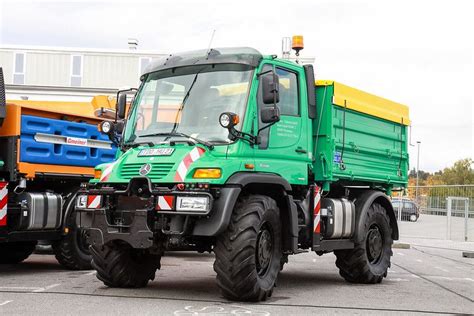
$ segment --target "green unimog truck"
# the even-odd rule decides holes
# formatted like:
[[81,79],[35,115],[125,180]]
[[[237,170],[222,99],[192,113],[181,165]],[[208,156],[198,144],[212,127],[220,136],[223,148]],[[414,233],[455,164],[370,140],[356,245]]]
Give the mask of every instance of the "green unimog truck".
[[125,92],[118,95],[116,122],[103,122],[100,127],[120,146],[115,162],[96,166],[96,178],[83,186],[76,201],[79,223],[87,232],[97,277],[110,287],[142,287],[155,277],[162,256],[169,250],[215,252],[214,269],[217,275],[217,283],[224,297],[232,300],[261,301],[271,296],[279,274],[290,255],[314,250],[319,255],[334,251],[341,276],[351,283],[379,283],[387,274],[392,253],[391,244],[400,236],[389,196],[392,191],[406,186],[408,165],[407,143],[408,107],[332,81],[315,81],[313,67],[261,54],[252,48],[221,48],[172,55],[151,64],[141,78],[141,85],[127,112]]

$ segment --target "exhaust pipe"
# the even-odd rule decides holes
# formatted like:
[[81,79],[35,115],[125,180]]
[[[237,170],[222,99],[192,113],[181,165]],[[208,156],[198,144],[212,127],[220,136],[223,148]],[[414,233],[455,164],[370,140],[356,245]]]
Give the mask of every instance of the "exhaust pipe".
[[6,97],[5,86],[4,81],[3,70],[0,66],[0,127],[2,127],[4,119],[5,119],[6,115]]

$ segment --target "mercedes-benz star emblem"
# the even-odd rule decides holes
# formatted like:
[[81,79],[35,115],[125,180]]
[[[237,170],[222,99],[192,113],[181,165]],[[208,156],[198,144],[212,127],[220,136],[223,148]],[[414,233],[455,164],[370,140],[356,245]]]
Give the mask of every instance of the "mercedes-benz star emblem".
[[152,169],[152,165],[148,163],[145,164],[140,168],[139,173],[140,175],[145,176],[150,173],[150,172]]

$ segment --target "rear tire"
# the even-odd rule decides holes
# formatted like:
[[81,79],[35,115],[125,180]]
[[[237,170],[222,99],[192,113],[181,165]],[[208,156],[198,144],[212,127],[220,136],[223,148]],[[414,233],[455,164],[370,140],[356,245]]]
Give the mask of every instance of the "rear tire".
[[369,284],[380,283],[387,274],[387,271],[390,266],[390,258],[392,255],[392,232],[390,224],[390,220],[384,208],[379,203],[373,203],[366,211],[366,220],[358,234],[354,249],[348,250],[339,250],[334,252],[337,258],[336,264],[339,269],[340,275],[347,281],[353,283],[364,283]]
[[161,256],[155,255],[151,255],[147,250],[135,249],[123,242],[116,241],[102,246],[91,246],[92,262],[92,266],[97,272],[97,278],[103,282],[107,287],[130,288],[137,288],[144,287],[148,284],[149,280],[154,280],[156,270],[160,268],[160,262]]
[[72,270],[88,270],[92,269],[91,262],[92,258],[84,235],[84,231],[81,229],[76,227],[72,227],[70,232],[60,240],[52,243],[52,247],[56,258],[59,263],[66,268]]
[[64,214],[69,214],[69,218],[65,219],[66,225],[69,229],[69,232],[61,240],[53,242],[52,246],[56,259],[60,264],[68,269],[75,270],[85,270],[92,269],[91,262],[92,258],[89,249],[89,245],[86,240],[85,231],[77,226],[75,220],[76,214],[75,210],[69,211],[70,209],[75,207],[75,201],[77,194],[75,191],[69,195],[66,201],[65,206]]
[[214,264],[214,269],[217,274],[217,283],[224,297],[231,300],[248,301],[262,301],[271,296],[279,273],[282,254],[281,249],[281,226],[279,212],[276,202],[267,196],[257,195],[253,195],[240,199],[236,205],[229,225],[226,231],[218,237],[214,250],[216,257]]
[[14,242],[0,243],[0,264],[14,264],[19,263],[23,261],[29,257],[34,251],[37,243],[36,241],[32,242]]

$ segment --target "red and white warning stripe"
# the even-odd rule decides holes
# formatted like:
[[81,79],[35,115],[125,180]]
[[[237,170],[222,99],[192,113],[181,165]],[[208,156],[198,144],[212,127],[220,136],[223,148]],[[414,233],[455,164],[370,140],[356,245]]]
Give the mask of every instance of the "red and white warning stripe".
[[180,163],[178,167],[175,175],[174,180],[179,182],[184,181],[185,178],[191,164],[196,161],[202,156],[205,151],[205,150],[199,147],[195,147],[186,155]]
[[313,202],[314,208],[314,215],[313,213],[314,221],[313,225],[314,231],[314,233],[320,234],[320,223],[321,217],[320,213],[321,205],[321,196],[320,187],[316,186],[315,185],[314,192],[314,204]]
[[174,201],[175,197],[171,195],[168,195],[164,196],[158,196],[158,201],[156,206],[156,210],[158,211],[163,210],[171,210],[173,209]]
[[101,207],[102,205],[102,196],[100,195],[88,195],[87,204],[87,208],[92,209],[96,209]]
[[105,182],[109,179],[112,172],[113,168],[116,163],[115,161],[114,163],[110,163],[103,171],[102,173],[99,181],[101,182]]
[[7,187],[8,183],[6,182],[0,182],[0,226],[6,226],[7,224],[7,214],[8,194],[8,189]]

